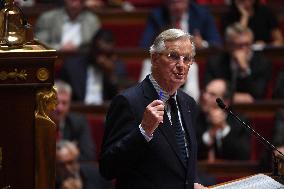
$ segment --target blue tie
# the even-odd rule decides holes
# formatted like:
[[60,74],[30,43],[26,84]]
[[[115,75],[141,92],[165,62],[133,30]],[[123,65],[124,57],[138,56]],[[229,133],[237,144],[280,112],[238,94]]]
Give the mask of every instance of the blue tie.
[[187,155],[185,141],[185,134],[183,130],[179,119],[177,105],[175,100],[172,96],[168,101],[169,105],[170,105],[171,113],[171,120],[172,124],[175,129],[176,140],[178,145],[179,149],[180,150],[182,159],[186,166],[187,162]]

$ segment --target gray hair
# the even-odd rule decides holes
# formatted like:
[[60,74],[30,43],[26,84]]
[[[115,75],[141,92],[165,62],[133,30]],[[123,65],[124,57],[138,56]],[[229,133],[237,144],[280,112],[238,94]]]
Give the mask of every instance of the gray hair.
[[71,95],[72,95],[72,90],[71,86],[67,83],[61,80],[56,80],[54,84],[57,91],[57,92],[64,91],[62,92],[66,92]]
[[195,52],[195,46],[193,42],[193,38],[189,33],[185,32],[184,31],[179,29],[173,29],[175,28],[166,30],[159,34],[159,36],[155,39],[153,44],[150,48],[149,53],[150,51],[151,56],[156,53],[160,53],[164,51],[166,48],[165,43],[166,41],[170,41],[178,39],[183,37],[187,38],[191,41],[192,49],[192,55],[190,56],[194,57],[196,53]]
[[61,151],[62,149],[66,149],[71,153],[76,156],[77,159],[78,157],[80,152],[79,151],[78,147],[75,142],[74,142],[67,140],[60,140],[60,141],[56,143],[56,149],[57,151]]
[[231,39],[237,35],[248,34],[250,35],[252,40],[253,40],[254,36],[252,30],[250,28],[242,26],[240,23],[235,23],[233,24],[228,26],[225,31],[225,37],[226,41],[230,41]]

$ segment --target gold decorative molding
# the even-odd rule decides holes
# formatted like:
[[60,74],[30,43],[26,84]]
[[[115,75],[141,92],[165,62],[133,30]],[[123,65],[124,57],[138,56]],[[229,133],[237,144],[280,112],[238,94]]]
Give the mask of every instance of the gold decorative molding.
[[12,187],[9,185],[2,188],[3,189],[8,189]]
[[57,104],[57,95],[55,87],[49,89],[44,89],[37,92],[36,97],[35,123],[35,183],[35,189],[54,189],[55,185],[54,186],[55,180],[55,158],[56,144],[55,146],[56,140],[56,132],[57,128],[55,123],[49,118],[49,112],[55,109]]
[[52,88],[39,91],[36,95],[36,101],[37,105],[35,113],[35,118],[38,119],[44,119],[50,122],[54,125],[55,123],[49,118],[48,113],[56,108],[57,102],[57,93],[55,87]]
[[37,71],[37,75],[36,73],[38,80],[42,81],[46,81],[49,77],[49,71],[45,68],[39,68]]
[[27,75],[26,70],[21,70],[19,73],[18,70],[19,69],[15,68],[14,71],[11,72],[3,71],[0,72],[0,80],[13,79],[17,80],[18,78],[22,80],[26,80],[26,78],[28,74]]

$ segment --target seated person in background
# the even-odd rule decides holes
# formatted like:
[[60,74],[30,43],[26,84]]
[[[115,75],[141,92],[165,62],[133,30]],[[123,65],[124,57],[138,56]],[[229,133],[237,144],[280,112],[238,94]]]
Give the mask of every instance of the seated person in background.
[[205,85],[210,81],[215,78],[223,78],[229,81],[232,87],[233,97],[233,103],[252,103],[256,99],[261,99],[265,97],[266,93],[267,86],[271,76],[271,62],[264,58],[261,54],[261,52],[254,52],[251,48],[253,40],[253,34],[249,28],[245,28],[238,24],[233,24],[227,28],[225,36],[226,44],[226,51],[219,54],[209,59],[206,65],[205,77]]
[[95,160],[95,148],[90,131],[90,127],[85,117],[81,115],[70,112],[70,106],[71,102],[72,90],[70,86],[66,83],[61,81],[56,81],[55,85],[57,89],[57,93],[58,103],[56,108],[52,115],[53,120],[57,123],[58,129],[58,141],[62,140],[62,139],[71,141],[75,142],[80,150],[80,156],[79,161],[91,161]]
[[208,83],[202,95],[200,105],[200,109],[199,113],[197,117],[197,124],[196,128],[198,145],[198,160],[205,159],[212,162],[216,159],[239,160],[248,160],[250,157],[250,134],[245,127],[241,126],[239,122],[232,117],[228,116],[227,113],[218,107],[216,102],[216,98],[220,98],[223,99],[225,104],[230,104],[230,90],[228,82],[222,79],[214,79]]
[[64,7],[55,9],[42,14],[37,21],[35,28],[35,36],[41,41],[45,43],[51,47],[58,50],[72,52],[87,49],[92,37],[97,31],[101,26],[100,22],[98,18],[94,13],[84,9],[84,0],[64,0]]
[[80,156],[80,152],[75,143],[68,141],[61,141],[57,143],[56,152],[56,189],[111,189],[112,187],[111,183],[103,179],[100,175],[98,169],[94,163],[79,163],[78,158]]
[[[272,131],[272,144],[280,151],[284,154],[284,109],[279,109],[281,110],[278,110],[275,116],[275,122],[274,127]],[[277,154],[279,153],[275,151],[273,152],[269,149],[266,148],[260,160],[259,168],[261,172],[271,172],[272,170],[273,164],[272,153]]]
[[[277,149],[283,153],[284,153],[284,109],[282,108],[276,112],[275,119],[275,123],[272,132],[272,143]],[[279,153],[275,151],[273,152],[269,149],[266,148],[263,153],[261,158],[260,161],[259,167],[261,172],[271,172],[272,170],[272,153],[278,154],[276,153]],[[274,90],[273,95],[273,99],[283,100],[284,98],[284,88],[283,90],[284,82],[284,69],[278,76],[276,84]]]
[[273,12],[268,9],[265,5],[260,5],[259,0],[232,0],[230,8],[224,16],[222,20],[222,25],[224,30],[230,25],[237,22],[244,27],[249,27],[253,31],[254,37],[254,43],[261,45],[261,46],[268,45],[278,46],[283,45],[283,37],[277,20]]
[[85,6],[89,8],[90,9],[94,9],[94,10],[98,8],[100,8],[104,6],[105,6],[105,4],[104,0],[85,0]]
[[155,39],[160,32],[166,29],[173,28],[178,28],[190,33],[194,35],[194,41],[197,49],[204,48],[211,46],[221,46],[221,39],[216,27],[213,17],[208,10],[201,6],[196,4],[193,0],[163,0],[164,5],[154,10],[149,16],[143,36],[141,40],[141,48],[148,49]]
[[110,31],[102,29],[98,31],[96,35],[93,37],[89,52],[88,57],[80,56],[75,56],[65,59],[65,62],[59,75],[60,78],[70,84],[73,90],[72,100],[75,101],[85,102],[87,104],[101,104],[105,101],[111,100],[119,91],[119,86],[124,85],[123,83],[126,82],[127,75],[126,70],[123,63],[119,61],[117,56],[114,52],[114,41],[112,33]]

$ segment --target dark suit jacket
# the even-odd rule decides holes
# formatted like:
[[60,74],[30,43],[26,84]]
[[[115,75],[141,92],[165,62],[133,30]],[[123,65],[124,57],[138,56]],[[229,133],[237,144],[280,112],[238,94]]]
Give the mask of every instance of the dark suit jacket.
[[[189,33],[194,34],[195,30],[199,31],[203,39],[207,41],[211,45],[217,45],[217,46],[221,45],[221,38],[218,31],[213,17],[208,10],[197,4],[191,1],[190,4],[188,14],[189,14],[188,29]],[[140,44],[141,47],[148,49],[160,32],[166,29],[172,28],[175,26],[171,22],[169,12],[166,7],[161,7],[154,10],[150,15],[148,19],[146,27],[142,38]]]
[[[231,129],[228,135],[222,139],[222,144],[218,149],[216,145],[213,146],[215,153],[216,159],[237,160],[249,160],[250,156],[250,148],[251,150],[250,141],[250,132],[244,127],[236,120],[230,116],[228,116],[227,121],[228,124]],[[205,112],[199,111],[197,118],[197,123],[196,127],[198,146],[198,159],[207,159],[208,155],[208,150],[209,150],[208,146],[204,143],[202,139],[202,135],[210,128],[210,123],[208,123]],[[246,119],[241,118],[245,122],[247,123]]]
[[271,62],[264,58],[260,53],[254,52],[252,57],[250,61],[250,65],[251,73],[249,76],[242,78],[238,78],[234,84],[233,79],[233,75],[236,73],[231,71],[231,61],[229,53],[224,52],[214,57],[210,58],[206,66],[205,77],[205,85],[210,81],[217,78],[222,78],[227,80],[231,82],[232,87],[235,85],[235,91],[240,92],[245,92],[251,94],[254,98],[259,99],[264,98],[266,93],[267,86],[271,75]]
[[80,150],[80,155],[79,159],[82,161],[91,161],[95,160],[95,148],[88,122],[87,122],[86,118],[78,114],[73,113],[69,113],[66,118],[65,120],[65,124],[62,135],[62,138],[68,140],[73,141],[77,143]]
[[155,131],[152,140],[148,143],[140,132],[139,128],[146,106],[154,100],[158,99],[158,95],[148,77],[139,84],[127,90],[113,100],[106,117],[106,128],[102,147],[102,151],[100,159],[100,170],[102,175],[109,179],[116,178],[117,189],[155,189],[159,188],[168,189],[185,189],[193,188],[193,182],[195,181],[196,167],[196,153],[197,147],[194,128],[196,111],[196,105],[194,100],[182,91],[178,89],[177,97],[184,126],[188,137],[189,145],[189,156],[188,165],[183,164],[179,154],[174,131],[170,124],[167,114],[165,112],[164,120]]
[[[87,74],[87,70],[89,63],[89,62],[86,57],[82,56],[83,55],[79,55],[77,56],[73,56],[68,58],[64,60],[64,64],[59,76],[59,78],[70,84],[72,88],[72,100],[75,101],[84,101],[86,93]],[[116,94],[118,90],[116,84],[110,81],[110,80],[105,74],[103,77],[102,87],[103,89],[103,100],[110,100]]]

